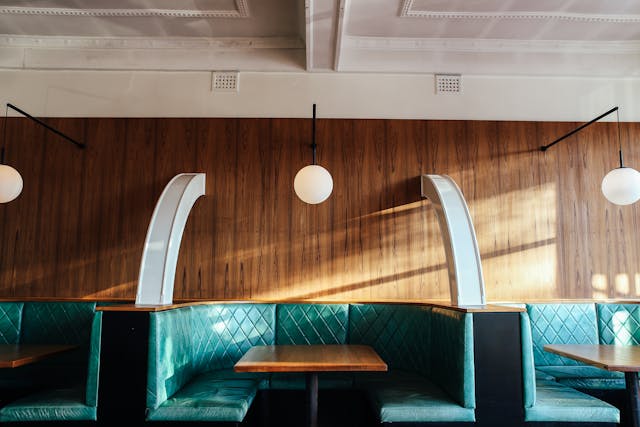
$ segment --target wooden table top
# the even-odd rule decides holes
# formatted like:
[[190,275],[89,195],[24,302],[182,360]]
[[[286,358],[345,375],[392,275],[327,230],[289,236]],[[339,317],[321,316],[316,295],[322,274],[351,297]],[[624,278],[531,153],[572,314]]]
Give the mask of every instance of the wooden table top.
[[544,346],[544,350],[553,353],[586,363],[609,371],[634,372],[640,371],[640,346],[605,345],[589,344],[552,344]]
[[77,345],[41,345],[19,344],[0,344],[0,368],[14,368],[36,362],[53,356],[57,354],[77,348]]
[[234,366],[235,372],[313,372],[336,371],[387,371],[387,365],[370,346],[360,345],[273,345],[269,346],[254,346]]

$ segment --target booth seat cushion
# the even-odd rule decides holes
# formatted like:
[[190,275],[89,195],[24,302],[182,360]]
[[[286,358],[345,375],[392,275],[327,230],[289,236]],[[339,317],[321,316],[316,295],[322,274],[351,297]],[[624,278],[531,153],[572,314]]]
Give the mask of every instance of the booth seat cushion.
[[232,369],[211,371],[204,374],[209,378],[215,380],[249,380],[257,382],[258,389],[268,389],[270,386],[270,373],[264,373],[242,372],[236,372]]
[[538,380],[555,380],[555,377],[544,372],[536,369],[535,372],[535,379]]
[[475,422],[475,410],[471,408],[466,408],[460,405],[441,388],[429,380],[414,373],[394,371],[386,373],[374,374],[360,377],[356,382],[365,388],[375,412],[381,422]]
[[218,379],[218,371],[205,374],[201,374],[160,405],[159,407],[148,412],[147,419],[151,421],[194,421],[241,422],[247,413],[257,393],[259,381],[252,379]]
[[536,369],[558,381],[562,380],[578,378],[591,379],[603,379],[622,380],[624,384],[624,374],[621,372],[613,371],[609,371],[592,366],[543,366]]
[[85,397],[85,389],[83,385],[76,386],[78,387],[59,389],[50,389],[32,394],[12,402],[3,407],[0,413],[0,422],[14,422],[27,421],[31,422],[46,421],[95,421],[97,417],[97,410],[96,406],[90,406],[84,403]]
[[543,366],[537,370],[547,375],[552,379],[564,385],[574,388],[586,390],[602,390],[625,389],[624,373],[620,372],[603,370],[592,366]]
[[596,398],[553,381],[543,380],[537,380],[536,404],[529,408],[525,408],[525,421],[530,422],[586,422],[584,421],[595,422],[620,423],[620,414],[618,409],[611,405]]

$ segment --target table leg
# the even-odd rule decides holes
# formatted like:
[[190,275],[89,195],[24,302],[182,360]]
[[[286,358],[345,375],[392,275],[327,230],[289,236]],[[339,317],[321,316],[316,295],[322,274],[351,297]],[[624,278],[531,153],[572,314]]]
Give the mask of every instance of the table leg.
[[307,415],[308,419],[307,425],[310,427],[317,427],[318,409],[318,372],[311,372],[306,374],[307,402]]
[[631,423],[632,427],[640,427],[640,401],[638,379],[638,372],[625,372],[625,377],[626,389],[629,401],[629,407]]

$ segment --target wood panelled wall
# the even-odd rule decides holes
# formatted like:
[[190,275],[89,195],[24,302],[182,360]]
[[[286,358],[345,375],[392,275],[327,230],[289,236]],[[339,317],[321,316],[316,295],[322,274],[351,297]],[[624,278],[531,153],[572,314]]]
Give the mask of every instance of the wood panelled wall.
[[[134,299],[143,242],[155,203],[168,180],[180,172],[206,172],[208,194],[196,203],[185,230],[176,278],[174,299],[319,299],[323,300],[448,299],[449,291],[444,252],[433,210],[420,196],[419,176],[424,173],[449,174],[458,183],[469,202],[481,249],[488,300],[493,301],[568,298],[635,298],[640,292],[638,206],[615,207],[601,196],[600,180],[617,162],[617,130],[614,124],[597,123],[543,154],[536,149],[575,127],[577,123],[466,121],[352,120],[318,120],[318,159],[334,176],[334,191],[328,202],[313,206],[300,202],[293,192],[293,175],[311,160],[311,119],[49,119],[48,123],[89,145],[82,151],[23,117],[7,119],[7,162],[17,168],[24,178],[24,191],[18,199],[0,207],[0,297],[77,297],[97,299]],[[628,165],[640,168],[640,148],[628,142],[640,139],[640,123],[623,123],[622,140]]]

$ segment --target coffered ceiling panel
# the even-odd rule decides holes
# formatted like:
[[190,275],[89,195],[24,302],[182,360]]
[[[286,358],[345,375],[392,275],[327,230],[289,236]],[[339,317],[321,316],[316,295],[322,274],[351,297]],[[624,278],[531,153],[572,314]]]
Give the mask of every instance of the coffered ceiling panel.
[[632,77],[640,75],[640,1],[633,0],[232,0],[9,0],[0,3],[0,68],[69,68],[92,69],[290,71],[384,72],[389,73],[437,73]]

